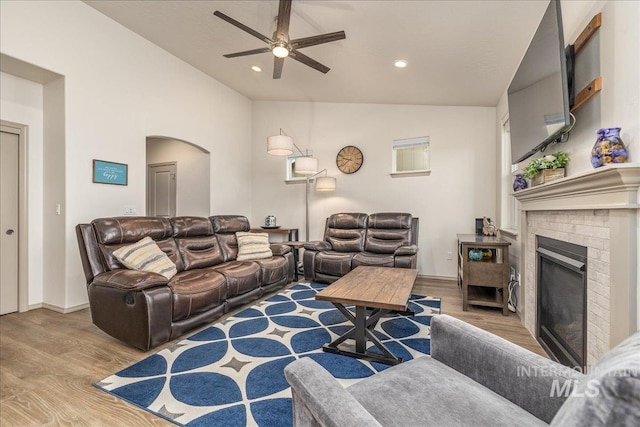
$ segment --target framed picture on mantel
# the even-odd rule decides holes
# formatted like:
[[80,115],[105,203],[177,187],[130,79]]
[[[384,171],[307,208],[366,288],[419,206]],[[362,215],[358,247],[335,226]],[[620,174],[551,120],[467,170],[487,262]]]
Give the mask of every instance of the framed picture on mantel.
[[93,159],[93,182],[97,183],[117,185],[121,185],[125,186],[128,185],[128,165],[126,164]]

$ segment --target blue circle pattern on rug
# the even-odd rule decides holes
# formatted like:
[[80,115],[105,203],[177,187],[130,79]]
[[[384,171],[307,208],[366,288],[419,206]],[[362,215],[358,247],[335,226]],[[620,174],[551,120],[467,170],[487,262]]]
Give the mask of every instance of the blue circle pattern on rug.
[[[291,393],[283,371],[286,366],[297,358],[310,357],[326,369],[345,386],[387,368],[387,365],[324,352],[321,347],[353,327],[331,303],[314,300],[315,294],[328,285],[300,283],[290,288],[205,329],[95,384],[102,389],[179,425],[200,426],[286,426],[292,424]],[[373,332],[395,355],[407,360],[430,353],[430,324],[432,316],[440,312],[440,299],[412,295],[409,305],[415,316],[392,314],[382,317]],[[380,353],[376,347],[368,342],[368,351]]]

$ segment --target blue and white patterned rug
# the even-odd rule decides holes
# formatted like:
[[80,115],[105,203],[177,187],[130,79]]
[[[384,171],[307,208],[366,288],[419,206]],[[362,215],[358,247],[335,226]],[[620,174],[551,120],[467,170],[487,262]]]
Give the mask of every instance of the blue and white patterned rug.
[[[323,366],[345,386],[385,369],[386,365],[323,352],[321,347],[349,329],[351,325],[331,303],[315,300],[314,295],[328,285],[300,283],[192,336],[94,384],[99,388],[179,425],[198,426],[286,426],[292,423],[291,397],[290,389],[283,372],[285,366],[298,358],[310,357]],[[375,330],[376,335],[395,355],[407,360],[430,353],[430,322],[433,315],[440,313],[440,299],[413,295],[409,304],[416,316],[388,315],[380,320]]]

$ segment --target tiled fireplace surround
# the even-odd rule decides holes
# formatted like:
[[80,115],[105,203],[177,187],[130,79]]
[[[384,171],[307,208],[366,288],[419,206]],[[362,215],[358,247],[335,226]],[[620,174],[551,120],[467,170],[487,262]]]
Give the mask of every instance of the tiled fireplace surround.
[[637,329],[638,303],[638,226],[640,171],[639,164],[624,164],[601,168],[517,192],[515,196],[520,202],[520,265],[523,282],[521,289],[522,312],[524,325],[532,335],[536,336],[537,295],[536,236],[543,236],[587,247],[587,367],[592,366],[610,349]]

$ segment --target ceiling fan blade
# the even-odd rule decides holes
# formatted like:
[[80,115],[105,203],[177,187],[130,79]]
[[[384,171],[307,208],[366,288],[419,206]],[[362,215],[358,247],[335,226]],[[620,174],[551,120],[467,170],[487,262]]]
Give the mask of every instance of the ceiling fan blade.
[[330,68],[295,50],[290,52],[289,57],[290,57],[300,62],[321,72],[326,74],[330,69]]
[[273,79],[280,79],[282,73],[284,62],[284,58],[274,57],[274,62]]
[[282,38],[286,41],[288,41],[289,35],[289,28],[291,9],[291,0],[280,0],[278,13],[277,20],[278,18],[276,33],[275,38],[280,39]]
[[263,35],[243,24],[239,22],[219,11],[214,11],[214,15],[224,20],[242,30],[263,41],[269,44],[274,43],[271,39]]
[[295,49],[307,47],[330,42],[345,39],[346,35],[344,31],[340,31],[336,32],[330,33],[320,35],[297,39],[290,41],[291,47]]
[[250,55],[265,53],[270,52],[272,48],[268,47],[264,47],[266,48],[262,48],[245,51],[228,54],[222,55],[227,58],[231,58]]

